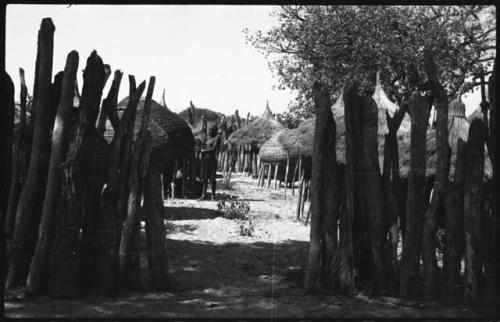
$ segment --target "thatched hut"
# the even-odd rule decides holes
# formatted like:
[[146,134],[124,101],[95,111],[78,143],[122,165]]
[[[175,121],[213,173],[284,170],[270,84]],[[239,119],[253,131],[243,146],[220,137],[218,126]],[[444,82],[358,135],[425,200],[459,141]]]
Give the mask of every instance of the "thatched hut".
[[267,104],[265,111],[262,116],[254,120],[245,126],[233,132],[228,139],[229,144],[242,145],[250,145],[258,151],[265,142],[270,139],[273,134],[280,130],[284,130],[284,126],[275,120],[268,105]]
[[[154,152],[160,153],[164,158],[169,156],[182,158],[188,156],[193,151],[194,143],[194,137],[189,125],[175,113],[157,103],[156,101],[152,100],[151,105],[150,120],[148,128],[152,136],[152,147]],[[144,100],[142,97],[138,104],[135,122],[134,135],[134,140],[139,132],[144,105]],[[114,130],[108,121],[104,135],[106,141],[111,142],[114,135]],[[125,110],[129,99],[127,95],[118,105],[118,110],[121,111]]]
[[284,129],[284,126],[274,119],[274,118],[268,104],[266,104],[266,108],[262,116],[252,121],[235,131],[228,137],[227,142],[230,147],[230,149],[237,153],[243,148],[243,153],[248,155],[248,161],[249,165],[247,169],[249,173],[256,174],[258,165],[257,158],[260,149],[264,143],[272,137],[272,135],[279,131]]

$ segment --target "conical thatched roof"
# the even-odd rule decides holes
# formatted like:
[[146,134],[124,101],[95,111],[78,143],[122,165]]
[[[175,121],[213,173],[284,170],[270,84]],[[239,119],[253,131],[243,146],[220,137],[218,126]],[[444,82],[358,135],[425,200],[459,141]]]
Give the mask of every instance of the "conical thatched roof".
[[[177,156],[185,156],[192,152],[194,145],[194,139],[193,134],[188,124],[175,113],[157,103],[156,101],[152,100],[149,128],[152,135],[154,150],[160,151],[165,154]],[[138,104],[135,123],[134,138],[135,139],[139,131],[142,118],[144,104],[144,100],[142,97]],[[104,136],[109,144],[114,136],[114,130],[109,122],[107,122],[106,129]],[[117,105],[119,110],[125,109],[129,99],[128,96]]]
[[237,130],[232,133],[228,139],[228,143],[239,145],[250,144],[255,145],[259,149],[266,141],[270,139],[273,134],[280,130],[282,130],[285,128],[280,123],[273,118],[272,113],[268,105],[265,110],[262,116],[254,120],[248,124]]
[[[455,99],[450,102],[449,110],[448,127],[449,134],[448,139],[448,143],[452,151],[450,163],[450,168],[449,179],[453,181],[457,152],[457,142],[459,138],[466,142],[468,138],[469,124],[465,118],[465,107],[459,99]],[[398,132],[398,144],[400,160],[400,173],[403,178],[408,176],[410,160],[410,151],[411,131],[406,131]],[[426,176],[433,176],[436,174],[437,166],[436,143],[436,130],[430,127],[427,131],[426,156]],[[492,179],[492,166],[485,145],[485,171],[484,175],[485,179]],[[407,113],[403,122],[409,123],[411,122]]]
[[273,134],[271,138],[264,143],[261,147],[259,151],[259,156],[262,162],[270,162],[268,163],[287,161],[287,152],[283,146],[280,141],[280,137],[284,136],[285,138],[290,130],[284,129]]

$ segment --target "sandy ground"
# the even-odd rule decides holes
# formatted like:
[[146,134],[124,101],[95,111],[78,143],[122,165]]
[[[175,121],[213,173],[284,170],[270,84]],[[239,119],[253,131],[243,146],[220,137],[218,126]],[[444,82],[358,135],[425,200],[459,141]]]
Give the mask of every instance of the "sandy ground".
[[[328,296],[311,296],[302,294],[302,270],[307,260],[309,226],[295,219],[296,197],[292,197],[290,189],[285,201],[283,188],[276,190],[257,187],[256,180],[237,173],[232,179],[229,189],[220,189],[216,199],[248,201],[250,207],[249,220],[244,222],[222,218],[217,211],[217,201],[202,201],[178,199],[170,199],[165,202],[169,256],[169,268],[172,288],[170,292],[151,292],[123,293],[115,297],[90,296],[71,300],[52,300],[45,296],[6,302],[6,317],[18,318],[183,318],[222,317],[245,318],[312,318],[316,317],[347,318],[493,318],[496,312],[485,308],[469,309],[459,304],[446,306],[436,303],[429,303],[420,308],[397,305],[359,295],[351,298]],[[241,236],[240,225],[248,226],[250,221],[254,227],[252,236]],[[145,267],[145,258],[141,259]]]

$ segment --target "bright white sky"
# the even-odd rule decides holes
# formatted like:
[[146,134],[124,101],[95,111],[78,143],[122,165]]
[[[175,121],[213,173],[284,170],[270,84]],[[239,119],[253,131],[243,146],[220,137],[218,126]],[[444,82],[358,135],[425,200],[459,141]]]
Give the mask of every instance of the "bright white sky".
[[[272,6],[186,5],[73,5],[69,8],[65,5],[8,5],[6,12],[6,69],[16,85],[16,101],[19,94],[19,79],[18,68],[23,67],[26,72],[28,91],[32,93],[37,44],[37,34],[42,18],[51,17],[56,28],[54,39],[54,58],[53,75],[64,69],[67,54],[73,49],[80,53],[80,70],[84,69],[87,58],[94,48],[106,64],[110,64],[112,70],[119,69],[124,72],[119,99],[128,95],[128,74],[135,75],[138,84],[152,75],[157,77],[153,98],[159,102],[165,87],[167,106],[177,113],[188,106],[191,99],[197,107],[209,108],[230,115],[237,108],[242,116],[249,112],[255,115],[263,114],[267,99],[273,112],[283,112],[294,97],[290,91],[273,89],[273,85],[278,85],[277,79],[273,76],[263,55],[245,41],[244,27],[252,31],[269,29],[275,22],[269,14]],[[480,93],[476,91],[463,96],[467,116],[479,105]],[[111,83],[112,75],[103,91],[106,96]],[[82,73],[78,73],[78,84],[82,86]]]
[[[278,85],[277,79],[273,76],[263,55],[245,41],[243,29],[258,30],[268,29],[273,23],[273,18],[269,16],[272,6],[140,5],[73,5],[69,7],[65,5],[7,5],[6,26],[6,69],[16,85],[16,101],[19,94],[19,67],[25,68],[28,91],[32,94],[37,44],[37,34],[43,17],[51,17],[56,28],[54,36],[54,58],[53,75],[64,69],[67,54],[72,50],[77,50],[80,56],[79,70],[83,70],[88,56],[94,48],[106,64],[125,73],[120,88],[119,100],[128,94],[128,74],[135,75],[137,83],[156,75],[156,84],[153,98],[159,102],[164,88],[166,89],[166,103],[172,110],[178,112],[189,106],[190,99],[198,107],[208,108],[231,115],[237,108],[242,116],[249,112],[255,115],[263,114],[267,99],[273,112],[284,111],[294,96],[290,91],[273,90],[273,85]],[[112,74],[102,95],[107,95],[112,78]],[[81,90],[83,73],[79,73],[78,82]]]

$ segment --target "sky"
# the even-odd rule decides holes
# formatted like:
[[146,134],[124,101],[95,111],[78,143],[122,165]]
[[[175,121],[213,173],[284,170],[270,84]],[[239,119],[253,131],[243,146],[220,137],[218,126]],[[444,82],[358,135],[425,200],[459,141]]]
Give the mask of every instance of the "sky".
[[[273,75],[264,56],[247,42],[242,29],[257,30],[267,30],[275,23],[270,15],[272,6],[142,5],[44,5],[8,5],[6,24],[6,69],[16,85],[16,101],[19,96],[19,67],[25,68],[28,91],[32,95],[37,45],[37,36],[41,21],[44,17],[51,17],[55,26],[53,75],[64,69],[67,54],[72,50],[78,51],[80,57],[79,70],[83,70],[88,56],[95,49],[104,62],[110,65],[112,70],[120,69],[124,74],[120,88],[119,99],[128,95],[128,74],[134,74],[137,84],[153,75],[157,78],[153,98],[159,102],[164,88],[166,92],[166,103],[171,110],[178,112],[189,106],[191,100],[196,107],[208,108],[230,115],[238,108],[240,115],[258,115],[263,114],[267,99],[273,112],[283,112],[294,97],[291,91],[272,89],[279,84]],[[111,75],[102,94],[106,96],[112,79]],[[78,82],[81,90],[83,73],[79,73]]]
[[[184,5],[70,5],[8,5],[6,11],[6,70],[13,79],[16,89],[16,101],[19,96],[19,66],[25,69],[28,92],[32,94],[37,44],[37,36],[41,20],[46,17],[51,17],[55,26],[53,75],[64,69],[67,54],[72,50],[77,50],[80,56],[79,70],[83,70],[88,56],[95,49],[105,63],[109,64],[113,70],[119,69],[124,73],[120,89],[119,100],[128,95],[128,74],[135,75],[137,84],[153,75],[157,78],[153,99],[159,102],[164,88],[166,92],[166,103],[171,110],[179,112],[189,106],[191,100],[196,107],[206,108],[226,114],[232,114],[237,108],[241,114],[261,115],[268,99],[272,112],[283,112],[295,96],[291,91],[274,89],[278,84],[278,79],[272,73],[264,56],[248,43],[242,30],[247,28],[251,31],[270,29],[276,22],[270,14],[273,6]],[[478,107],[481,93],[477,90],[462,97],[468,115]],[[104,88],[103,96],[107,95],[112,79],[112,75]],[[78,82],[81,90],[82,83],[82,73],[78,73]]]

